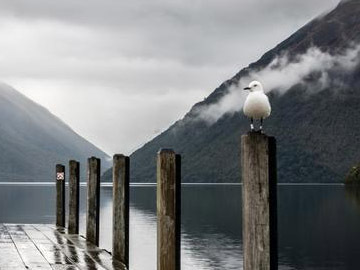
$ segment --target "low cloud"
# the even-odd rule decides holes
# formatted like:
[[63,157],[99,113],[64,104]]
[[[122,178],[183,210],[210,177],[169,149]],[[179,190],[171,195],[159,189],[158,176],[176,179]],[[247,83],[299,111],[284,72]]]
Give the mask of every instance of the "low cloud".
[[[252,71],[249,75],[240,79],[237,84],[229,87],[226,93],[218,102],[198,107],[195,112],[195,120],[203,120],[210,124],[213,124],[226,114],[232,114],[241,110],[247,93],[242,89],[254,80],[258,80],[263,84],[265,92],[276,91],[282,94],[289,90],[293,85],[301,84],[307,87],[311,93],[322,90],[330,86],[339,87],[343,83],[330,75],[334,72],[339,73],[348,73],[358,66],[360,58],[360,45],[352,45],[343,51],[335,54],[331,54],[316,47],[310,48],[303,54],[292,56],[287,53],[281,55],[277,57],[268,65],[261,69]],[[310,79],[312,75],[316,75],[316,80]]]

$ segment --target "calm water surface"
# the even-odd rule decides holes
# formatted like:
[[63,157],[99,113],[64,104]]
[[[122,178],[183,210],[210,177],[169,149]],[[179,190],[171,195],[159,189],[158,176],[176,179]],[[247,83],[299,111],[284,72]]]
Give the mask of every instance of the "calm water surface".
[[[278,187],[279,269],[313,269],[320,270],[337,269],[356,270],[360,269],[360,192],[345,190],[344,186],[295,186],[283,185]],[[182,187],[182,269],[206,270],[211,269],[242,269],[241,186],[217,185],[188,185]],[[131,187],[130,237],[130,268],[137,270],[156,270],[156,190],[154,186]],[[8,185],[0,184],[0,222],[17,223],[54,223],[55,192],[54,186],[36,185]],[[100,246],[111,251],[112,199],[112,187],[101,187],[101,227]],[[86,187],[81,188],[81,234],[85,234],[85,201]]]

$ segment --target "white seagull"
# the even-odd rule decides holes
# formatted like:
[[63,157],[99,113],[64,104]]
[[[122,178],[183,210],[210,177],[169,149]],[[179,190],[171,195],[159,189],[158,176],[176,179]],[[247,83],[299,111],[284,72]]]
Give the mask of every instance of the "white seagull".
[[251,131],[254,131],[254,120],[260,120],[260,131],[262,130],[263,120],[268,117],[269,117],[271,112],[271,108],[269,100],[266,94],[265,94],[261,83],[257,81],[252,81],[249,86],[244,88],[244,90],[249,90],[249,93],[246,99],[243,107],[243,111],[245,115],[251,119]]

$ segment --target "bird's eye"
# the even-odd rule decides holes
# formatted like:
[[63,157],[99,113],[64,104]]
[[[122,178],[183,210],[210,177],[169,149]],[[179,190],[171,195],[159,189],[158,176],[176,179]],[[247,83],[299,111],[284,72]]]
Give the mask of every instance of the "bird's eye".
[[257,87],[257,84],[255,84],[254,87]]

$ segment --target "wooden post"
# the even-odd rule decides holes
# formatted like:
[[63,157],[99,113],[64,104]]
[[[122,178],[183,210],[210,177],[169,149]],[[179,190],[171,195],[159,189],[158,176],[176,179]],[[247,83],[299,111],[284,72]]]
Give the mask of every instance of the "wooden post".
[[66,227],[65,226],[65,166],[61,165],[62,164],[57,164],[56,167],[56,226]]
[[273,270],[277,269],[277,215],[276,210],[277,206],[276,189],[277,182],[276,177],[276,141],[274,137],[269,137],[258,132],[251,132],[241,137],[241,154],[242,160],[241,164],[243,187],[242,185],[243,203],[243,239],[244,261],[244,270]]
[[94,157],[88,158],[88,167],[87,190],[87,204],[86,227],[86,239],[90,242],[98,246],[99,244],[99,220],[100,198],[100,171],[101,163],[100,159]]
[[125,264],[128,269],[129,265],[129,157],[122,155],[114,155],[113,160],[113,248],[112,252],[113,258],[120,261]]
[[71,234],[78,234],[79,232],[79,191],[80,177],[79,173],[80,169],[80,163],[74,160],[70,160],[72,161],[69,161],[69,212],[68,229],[68,233]]
[[157,270],[180,270],[180,234],[181,200],[181,160],[180,155],[176,155],[174,151],[169,149],[163,149],[158,152],[157,161],[157,233]]

